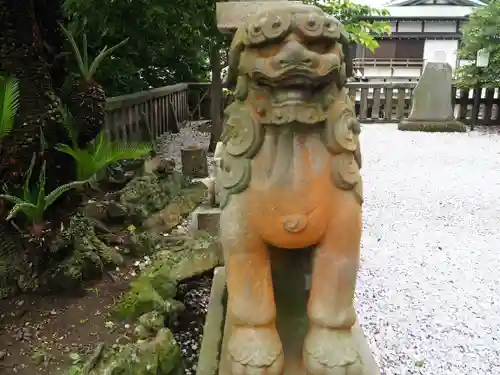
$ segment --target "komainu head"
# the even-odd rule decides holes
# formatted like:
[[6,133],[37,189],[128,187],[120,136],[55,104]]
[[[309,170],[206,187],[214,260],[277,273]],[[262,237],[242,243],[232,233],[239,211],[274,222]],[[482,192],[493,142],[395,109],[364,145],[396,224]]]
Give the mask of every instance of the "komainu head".
[[236,33],[230,51],[230,62],[228,80],[229,87],[236,87],[236,99],[244,100],[253,90],[257,99],[264,97],[276,105],[300,105],[324,100],[325,93],[339,92],[346,82],[351,62],[347,54],[349,48],[346,34],[341,23],[333,17],[326,15],[318,7],[303,5],[291,5],[285,3],[282,7],[265,10],[249,19]]

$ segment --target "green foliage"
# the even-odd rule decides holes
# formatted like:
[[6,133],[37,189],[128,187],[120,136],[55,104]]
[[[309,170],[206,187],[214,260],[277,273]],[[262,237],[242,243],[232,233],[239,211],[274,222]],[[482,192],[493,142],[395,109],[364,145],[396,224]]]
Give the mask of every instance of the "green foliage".
[[[457,82],[460,87],[472,87],[476,85],[498,87],[498,78],[500,75],[500,1],[493,0],[485,6],[478,9],[469,16],[469,20],[462,30],[462,46],[459,51],[459,58],[471,61],[470,65],[460,67],[456,72],[457,78]],[[477,53],[480,49],[485,49],[490,52],[489,65],[485,68],[478,68],[475,64]]]
[[19,196],[7,194],[0,195],[1,198],[11,202],[14,206],[7,216],[7,220],[13,219],[18,213],[22,213],[34,224],[40,223],[43,217],[44,212],[63,194],[68,191],[84,185],[88,181],[76,181],[62,185],[57,188],[47,195],[45,191],[46,175],[46,165],[43,161],[37,184],[32,188],[30,185],[31,176],[35,164],[36,156],[33,155],[29,168],[26,174],[22,192]]
[[112,141],[106,132],[101,132],[92,143],[89,144],[84,150],[75,145],[71,146],[64,144],[59,144],[56,148],[60,151],[69,155],[77,162],[77,179],[90,179],[94,178],[98,179],[102,178],[101,173],[106,167],[121,160],[128,159],[138,159],[146,156],[152,151],[152,146],[148,143],[116,142]]
[[114,0],[64,0],[64,11],[70,21],[68,28],[76,38],[86,29],[89,53],[96,54],[101,45],[114,45],[129,37],[128,43],[114,53],[114,57],[103,62],[96,74],[95,80],[103,86],[109,96],[119,95],[180,82],[190,82],[204,80],[209,70],[208,52],[214,41],[221,37],[215,28],[215,0],[170,0],[166,2],[162,0],[136,0],[132,1]]
[[384,9],[378,9],[365,5],[357,4],[349,1],[327,0],[303,0],[304,3],[318,6],[326,13],[333,15],[343,23],[347,32],[348,32],[353,43],[360,44],[372,51],[379,45],[375,38],[391,33],[390,24],[386,21],[374,21],[362,19],[368,16],[386,16],[390,13]]
[[145,157],[152,151],[152,145],[148,142],[116,142],[111,140],[108,134],[104,131],[99,134],[94,141],[89,144],[85,149],[81,149],[78,145],[77,141],[79,133],[79,129],[72,114],[63,106],[60,107],[63,116],[63,123],[71,139],[71,145],[63,144],[57,145],[56,149],[71,156],[77,162],[77,180],[100,180],[106,167],[121,160],[128,159],[136,159]]
[[87,82],[91,81],[102,61],[111,56],[113,52],[125,44],[130,39],[127,38],[110,48],[104,46],[95,59],[91,62],[89,62],[88,45],[86,33],[83,33],[82,42],[82,49],[80,50],[72,33],[62,25],[60,26],[71,46],[72,51],[77,62],[79,72],[82,78]]
[[14,120],[20,105],[20,97],[19,82],[17,78],[13,77],[0,75],[0,139],[4,137],[11,132],[14,124]]

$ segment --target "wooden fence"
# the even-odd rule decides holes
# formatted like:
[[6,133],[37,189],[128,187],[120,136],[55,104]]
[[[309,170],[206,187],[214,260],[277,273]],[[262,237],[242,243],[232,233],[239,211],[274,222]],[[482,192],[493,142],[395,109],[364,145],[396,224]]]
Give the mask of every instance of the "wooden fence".
[[[107,113],[106,126],[113,138],[124,140],[154,139],[166,132],[176,132],[188,121],[206,119],[210,118],[210,83],[184,83],[116,97],[108,98],[106,106]],[[356,99],[356,112],[361,122],[366,123],[385,123],[398,122],[407,117],[411,108],[411,98],[417,82],[393,83],[374,83],[354,82],[347,85],[351,98]],[[480,89],[459,89],[453,87],[451,100],[454,108],[455,118],[467,124],[500,125],[500,118],[499,114],[500,102],[499,90],[494,88]]]
[[116,97],[108,98],[106,105],[106,128],[113,139],[128,140],[141,140],[154,139],[166,132],[178,132],[180,124],[188,120],[189,116],[188,91],[188,84],[175,84],[177,85],[168,86]]

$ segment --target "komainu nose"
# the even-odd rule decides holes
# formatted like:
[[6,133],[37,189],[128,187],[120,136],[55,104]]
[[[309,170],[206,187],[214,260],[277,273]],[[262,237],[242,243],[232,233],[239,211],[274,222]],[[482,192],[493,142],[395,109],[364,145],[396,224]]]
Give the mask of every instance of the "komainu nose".
[[289,41],[283,48],[277,57],[279,64],[282,68],[293,66],[305,66],[310,67],[313,63],[313,59],[310,55],[310,53],[303,45],[296,41]]

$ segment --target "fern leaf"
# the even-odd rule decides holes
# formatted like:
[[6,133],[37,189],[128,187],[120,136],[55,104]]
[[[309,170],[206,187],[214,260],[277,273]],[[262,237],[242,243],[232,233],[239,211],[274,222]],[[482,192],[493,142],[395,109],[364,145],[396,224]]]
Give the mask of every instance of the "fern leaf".
[[88,70],[88,79],[91,79],[94,75],[97,69],[104,59],[111,55],[113,52],[128,42],[129,38],[127,38],[122,41],[114,46],[108,49],[105,46],[91,64],[89,69]]
[[14,120],[20,105],[20,99],[19,80],[15,77],[0,77],[0,138],[4,137],[11,132],[14,124]]

